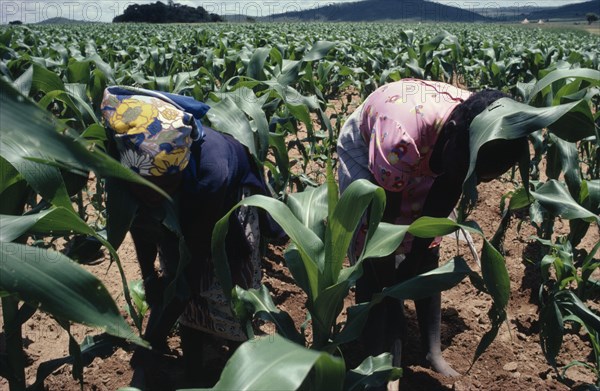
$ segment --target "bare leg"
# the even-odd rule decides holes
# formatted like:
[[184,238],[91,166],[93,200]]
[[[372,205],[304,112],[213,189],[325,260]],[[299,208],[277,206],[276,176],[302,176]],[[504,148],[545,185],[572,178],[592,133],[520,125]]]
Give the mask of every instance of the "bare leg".
[[445,376],[461,376],[445,360],[442,356],[441,349],[441,293],[437,293],[430,297],[422,300],[415,301],[423,349],[426,353],[426,358],[434,370]]

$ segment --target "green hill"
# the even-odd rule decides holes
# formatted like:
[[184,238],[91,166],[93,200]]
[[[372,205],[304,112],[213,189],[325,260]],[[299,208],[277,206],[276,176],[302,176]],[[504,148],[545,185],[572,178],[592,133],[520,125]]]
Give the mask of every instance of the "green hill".
[[56,17],[52,18],[46,19],[37,23],[38,24],[74,24],[87,23],[89,22],[79,20],[75,20],[62,17]]
[[544,19],[580,19],[585,22],[585,15],[590,12],[600,14],[600,0],[587,1],[589,2],[566,5],[559,7],[534,11],[526,16],[531,20]]
[[312,21],[369,21],[392,20],[445,22],[480,22],[491,20],[476,13],[458,8],[423,0],[413,0],[409,1],[397,0],[366,0],[357,2],[329,5],[306,10],[272,15],[259,19],[263,21],[278,21],[289,20]]
[[576,4],[572,4],[556,7],[535,7],[531,6],[523,7],[475,8],[473,11],[500,21],[511,21],[522,20],[526,18],[533,22],[540,19],[545,20],[576,19],[584,21],[586,13],[595,13],[600,14],[600,0],[594,0]]

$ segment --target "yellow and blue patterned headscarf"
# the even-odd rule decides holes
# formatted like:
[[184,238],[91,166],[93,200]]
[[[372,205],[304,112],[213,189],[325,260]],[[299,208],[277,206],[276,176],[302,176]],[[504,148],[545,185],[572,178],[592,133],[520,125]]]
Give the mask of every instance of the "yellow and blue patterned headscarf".
[[201,139],[203,135],[202,126],[199,120],[208,110],[208,106],[189,97],[130,87],[110,87],[105,90],[101,108],[106,126],[112,131],[122,164],[143,176],[159,176],[178,173],[185,169],[190,159],[190,149],[192,142]]

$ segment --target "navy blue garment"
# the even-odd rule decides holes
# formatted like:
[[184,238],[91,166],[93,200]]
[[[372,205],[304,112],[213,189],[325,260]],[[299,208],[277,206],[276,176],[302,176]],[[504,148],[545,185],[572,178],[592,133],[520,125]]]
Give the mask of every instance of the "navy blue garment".
[[221,192],[226,192],[222,195],[227,197],[227,193],[244,186],[255,188],[260,194],[266,194],[265,183],[245,147],[231,136],[216,131],[205,126],[204,131],[205,135],[202,143],[194,142],[191,147],[190,161],[183,173],[184,192],[191,193],[215,194]]
[[[204,127],[205,136],[202,143],[196,142],[192,143],[192,150],[189,164],[183,172],[183,187],[181,195],[180,214],[182,229],[186,237],[186,241],[193,249],[193,253],[209,256],[212,231],[216,222],[241,200],[243,187],[251,189],[253,194],[269,195],[262,175],[246,148],[231,136],[206,127]],[[261,232],[270,237],[283,237],[283,232],[279,226],[266,215],[260,211]],[[243,246],[243,233],[237,230],[242,228],[232,224],[228,236],[240,238],[239,245],[241,251]]]

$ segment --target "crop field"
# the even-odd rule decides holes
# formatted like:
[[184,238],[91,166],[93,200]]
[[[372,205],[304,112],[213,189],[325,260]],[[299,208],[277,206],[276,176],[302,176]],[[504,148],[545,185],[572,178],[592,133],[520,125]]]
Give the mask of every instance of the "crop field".
[[[131,197],[120,189],[125,181],[154,186],[110,157],[100,107],[104,88],[113,85],[134,86],[191,96],[210,105],[205,124],[239,139],[264,171],[273,198],[249,197],[243,203],[266,209],[290,237],[266,245],[263,260],[263,286],[255,291],[232,286],[225,253],[226,217],[215,226],[212,245],[216,273],[251,338],[231,354],[220,340],[211,341],[206,367],[214,368],[214,390],[360,390],[399,379],[402,390],[504,390],[518,387],[524,390],[599,390],[600,377],[600,35],[577,31],[501,25],[360,23],[221,24],[159,25],[108,24],[0,26],[0,317],[0,390],[114,390],[128,386],[133,373],[128,363],[135,347],[148,345],[141,337],[147,310],[134,248],[127,231],[135,212]],[[409,77],[441,81],[474,91],[495,87],[515,98],[479,115],[471,126],[502,138],[529,136],[531,158],[497,180],[474,187],[466,180],[457,221],[424,217],[405,227],[380,222],[386,198],[382,189],[360,180],[339,198],[336,183],[336,140],[342,125],[365,97],[383,84]],[[384,290],[369,303],[354,304],[354,287],[363,259],[391,254],[407,232],[420,237],[443,236],[440,268]],[[406,300],[409,334],[404,368],[392,368],[390,354],[364,359],[358,337],[370,308],[386,296]],[[442,290],[442,346],[445,359],[462,374],[457,378],[445,378],[428,369],[421,358],[413,299]],[[172,352],[157,375],[156,389],[183,389],[180,341],[176,329],[168,341]],[[352,232],[367,209],[370,215],[366,249],[353,267],[345,259]],[[175,215],[168,211],[169,228],[181,238]],[[490,139],[473,139],[470,148],[475,151]]]

